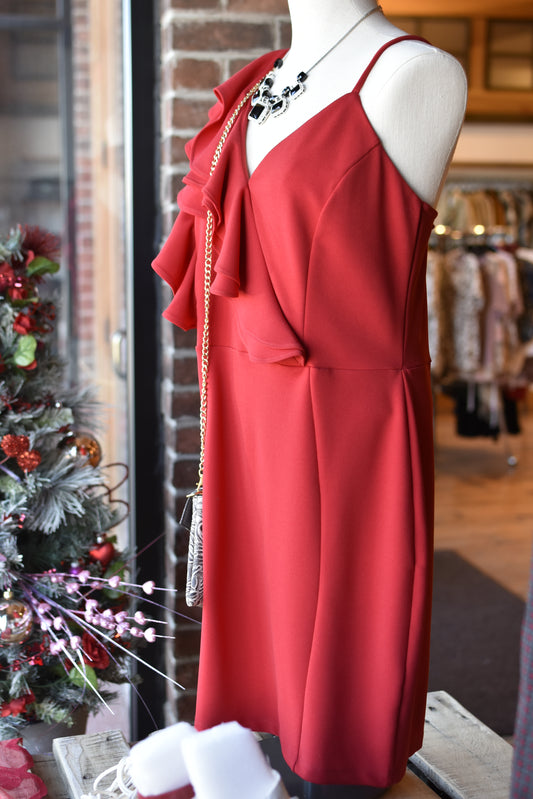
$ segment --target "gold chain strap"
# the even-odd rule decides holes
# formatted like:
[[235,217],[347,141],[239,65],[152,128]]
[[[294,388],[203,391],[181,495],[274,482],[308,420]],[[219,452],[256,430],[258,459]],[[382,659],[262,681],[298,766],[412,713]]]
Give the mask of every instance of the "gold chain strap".
[[[212,260],[214,225],[214,219],[212,211],[208,209],[206,222],[204,272],[204,321],[202,337],[201,364],[200,422],[200,453],[197,491],[202,489],[205,452],[205,446],[207,423],[207,397],[210,335],[210,290],[212,279]],[[243,107],[260,86],[259,81],[243,98],[230,117],[224,129],[214,154],[210,169],[210,176],[214,173],[228,135]]]

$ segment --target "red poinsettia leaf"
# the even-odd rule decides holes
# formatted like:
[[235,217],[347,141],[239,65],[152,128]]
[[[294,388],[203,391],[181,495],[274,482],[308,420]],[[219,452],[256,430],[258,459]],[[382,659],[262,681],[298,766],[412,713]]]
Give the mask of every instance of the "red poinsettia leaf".
[[41,255],[48,258],[52,258],[60,253],[60,238],[37,226],[26,226],[22,228],[24,248],[27,252],[30,250],[33,256]]
[[45,784],[41,778],[30,772],[33,762],[31,754],[21,745],[22,739],[20,737],[0,742],[0,799],[42,799],[48,792]]
[[108,651],[94,636],[86,632],[82,633],[82,641],[81,646],[83,653],[83,659],[86,664],[96,669],[104,669],[108,667],[110,660]]
[[5,770],[22,769],[26,770],[32,767],[33,763],[33,759],[30,753],[21,745],[23,740],[20,736],[16,738],[0,741],[0,769]]
[[35,330],[36,326],[34,320],[24,313],[20,312],[15,318],[13,322],[13,327],[14,331],[20,335],[25,335]]

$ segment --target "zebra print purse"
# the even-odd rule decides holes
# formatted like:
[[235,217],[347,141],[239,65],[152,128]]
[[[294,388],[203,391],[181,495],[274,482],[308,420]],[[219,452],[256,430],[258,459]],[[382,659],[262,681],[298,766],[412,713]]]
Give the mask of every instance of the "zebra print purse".
[[186,604],[190,607],[202,605],[203,598],[203,497],[201,486],[188,496],[179,524],[189,532],[189,540],[187,565],[186,590],[185,594]]

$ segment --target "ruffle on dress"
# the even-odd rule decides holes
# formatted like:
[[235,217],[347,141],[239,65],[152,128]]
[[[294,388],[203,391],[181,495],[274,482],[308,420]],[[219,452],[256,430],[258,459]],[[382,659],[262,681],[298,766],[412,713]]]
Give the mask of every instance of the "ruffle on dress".
[[213,174],[209,175],[213,155],[228,118],[257,75],[266,72],[278,54],[274,53],[263,57],[242,70],[215,91],[218,101],[209,113],[209,123],[185,146],[190,162],[190,171],[184,179],[185,186],[178,195],[179,214],[168,239],[153,264],[154,269],[172,288],[175,297],[162,315],[181,328],[189,329],[198,325],[197,305],[203,308],[203,287],[205,224],[208,208],[212,212],[214,220],[212,294],[234,301],[240,336],[251,361],[301,366],[305,360],[304,348],[283,313],[272,284],[255,223],[249,190],[247,165],[239,140],[246,113],[243,109],[227,140]]

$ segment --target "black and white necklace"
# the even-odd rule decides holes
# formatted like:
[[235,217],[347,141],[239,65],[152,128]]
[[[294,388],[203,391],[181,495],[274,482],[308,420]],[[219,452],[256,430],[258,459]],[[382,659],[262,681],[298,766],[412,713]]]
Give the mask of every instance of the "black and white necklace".
[[291,101],[299,97],[305,91],[305,83],[311,71],[324,59],[357,27],[370,15],[381,9],[379,5],[368,11],[359,18],[352,27],[309,68],[305,71],[300,72],[297,76],[295,84],[291,86],[286,86],[280,94],[272,94],[272,88],[274,84],[277,72],[283,65],[283,59],[279,58],[274,62],[273,69],[263,78],[257,90],[252,97],[251,102],[252,107],[248,115],[249,119],[262,124],[269,118],[279,116],[287,110]]

